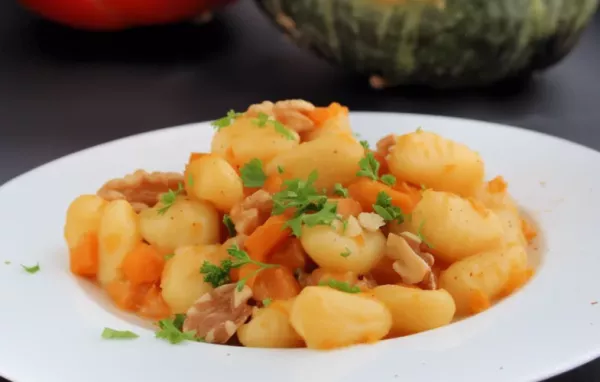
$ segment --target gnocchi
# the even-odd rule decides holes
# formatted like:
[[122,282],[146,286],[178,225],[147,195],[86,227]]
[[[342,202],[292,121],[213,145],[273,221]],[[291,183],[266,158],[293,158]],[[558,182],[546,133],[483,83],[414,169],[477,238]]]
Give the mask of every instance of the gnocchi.
[[141,235],[146,241],[165,253],[171,253],[180,247],[184,246],[206,244],[217,244],[220,239],[220,220],[216,208],[208,202],[192,200],[185,197],[178,197],[167,210],[162,209],[166,207],[160,203],[153,208],[142,211],[139,215]]
[[464,196],[472,196],[483,182],[484,174],[484,167],[483,162],[479,155],[464,145],[444,138],[434,133],[420,130],[397,138],[395,144],[391,147],[388,162],[390,170],[397,178],[405,180],[414,184],[422,184],[435,190],[451,192]]
[[420,129],[404,135],[387,134],[373,148],[353,136],[347,108],[335,102],[322,108],[300,99],[254,104],[241,114],[232,111],[212,124],[216,129],[209,152],[193,152],[181,172],[138,172],[109,182],[94,195],[80,195],[68,206],[64,228],[71,274],[97,281],[118,308],[159,321],[157,336],[175,343],[187,340],[261,348],[288,348],[332,349],[420,333],[451,324],[456,318],[479,313],[520,288],[533,274],[528,257],[528,244],[538,232],[524,221],[506,183],[500,176],[484,183],[484,164],[478,153],[464,145]]
[[483,206],[475,200],[469,200],[450,193],[427,190],[422,193],[422,199],[416,206],[412,214],[411,223],[412,232],[422,235],[435,251],[438,256],[443,260],[450,263],[470,256],[486,250],[492,250],[502,246],[503,232],[502,223],[496,214]]

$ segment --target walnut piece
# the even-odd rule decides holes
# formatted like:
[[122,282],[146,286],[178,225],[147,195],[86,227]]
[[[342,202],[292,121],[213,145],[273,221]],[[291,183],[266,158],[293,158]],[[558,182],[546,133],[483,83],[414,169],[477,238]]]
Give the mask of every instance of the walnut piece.
[[314,105],[306,101],[297,99],[285,100],[274,103],[267,101],[257,104],[251,105],[246,112],[246,116],[252,118],[256,118],[260,113],[264,113],[285,125],[286,127],[299,133],[313,130],[316,126],[313,121],[309,118],[307,114],[315,109]]
[[358,221],[362,227],[366,230],[370,232],[375,232],[379,230],[379,228],[385,225],[384,219],[379,215],[375,213],[360,213],[358,216]]
[[230,212],[230,216],[235,226],[237,232],[240,234],[250,235],[255,229],[266,221],[270,215],[273,205],[271,194],[263,190],[259,190],[254,193],[235,205]]
[[186,318],[183,325],[183,330],[188,331],[195,330],[197,337],[202,338],[207,342],[223,344],[227,342],[236,332],[239,327],[245,323],[252,313],[252,307],[248,305],[248,301],[252,296],[252,290],[246,285],[242,290],[238,292],[236,284],[228,284],[217,288],[205,294],[197,300],[187,312]]
[[395,134],[389,134],[383,138],[378,141],[376,146],[377,148],[377,152],[381,154],[384,158],[387,158],[388,154],[391,152],[393,147],[395,146],[397,138]]
[[386,254],[395,261],[392,268],[402,277],[403,282],[410,284],[415,284],[419,283],[431,272],[431,268],[411,247],[403,237],[392,233],[390,233],[387,240]]
[[[138,170],[133,173],[129,174],[122,178],[113,179],[107,182],[97,191],[97,195],[108,201],[119,200],[127,200],[137,212],[155,206],[159,201],[162,194],[172,190],[176,190],[181,182],[183,185],[184,178],[183,174],[174,172],[155,172],[149,173],[144,170]],[[185,196],[185,190],[180,194]]]

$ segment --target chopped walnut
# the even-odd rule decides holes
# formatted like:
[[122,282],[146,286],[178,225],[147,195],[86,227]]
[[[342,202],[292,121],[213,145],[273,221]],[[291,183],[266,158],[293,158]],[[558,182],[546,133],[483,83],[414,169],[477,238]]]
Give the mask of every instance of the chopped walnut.
[[379,230],[379,228],[385,225],[384,219],[379,215],[375,213],[360,213],[358,216],[358,221],[362,227],[366,230],[370,232],[375,232]]
[[395,145],[396,143],[396,135],[392,134],[390,134],[381,139],[377,142],[377,152],[379,152],[383,157],[387,157],[387,156]]
[[275,118],[289,128],[299,133],[312,130],[316,127],[314,123],[306,114],[316,109],[314,105],[304,100],[286,100],[284,101],[280,101],[276,103],[273,109]]
[[418,284],[431,272],[431,268],[427,263],[408,243],[406,239],[401,236],[391,233],[388,237],[386,250],[386,254],[395,261],[393,264],[393,268],[402,278],[403,282],[410,284]]
[[270,215],[273,205],[271,194],[263,190],[258,190],[233,207],[230,212],[230,216],[235,226],[237,232],[241,234],[250,235],[255,229],[266,221]]
[[270,101],[263,101],[262,103],[258,104],[254,104],[249,107],[246,112],[247,117],[256,118],[261,113],[268,114],[266,115],[272,116],[274,115],[273,108],[274,108],[274,104]]
[[217,288],[205,294],[197,300],[187,312],[186,318],[183,325],[183,331],[189,331],[194,330],[197,337],[202,338],[207,342],[225,344],[236,332],[239,327],[245,323],[252,313],[252,307],[248,305],[248,301],[252,296],[252,290],[246,285],[242,290],[238,292],[236,284],[228,284]]
[[[177,189],[184,180],[183,174],[172,172],[155,172],[149,173],[143,170],[138,170],[133,173],[129,174],[122,178],[113,179],[107,182],[97,191],[97,195],[108,201],[119,200],[127,200],[137,212],[155,206],[159,201],[162,194],[171,190]],[[185,191],[181,194],[185,196]]]

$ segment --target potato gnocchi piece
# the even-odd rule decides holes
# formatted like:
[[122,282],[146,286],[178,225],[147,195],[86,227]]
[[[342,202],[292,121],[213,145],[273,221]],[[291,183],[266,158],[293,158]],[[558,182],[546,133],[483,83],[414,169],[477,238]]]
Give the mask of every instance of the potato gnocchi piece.
[[299,135],[292,130],[288,130],[291,138],[277,131],[272,123],[267,123],[261,127],[256,124],[256,119],[244,117],[238,117],[231,125],[221,129],[214,135],[211,146],[211,152],[224,158],[232,165],[236,167],[241,167],[253,159],[257,158],[266,163],[279,154],[290,150],[298,146],[300,141]]
[[218,264],[227,257],[225,252],[219,250],[221,246],[215,245],[197,245],[181,247],[176,250],[173,257],[167,261],[162,273],[161,280],[162,295],[164,300],[171,309],[172,313],[185,313],[199,297],[213,289],[212,285],[204,281],[204,275],[200,273],[200,269],[203,263],[207,261],[213,264]]
[[398,178],[414,184],[423,184],[436,190],[456,193],[465,196],[472,196],[483,182],[484,174],[484,164],[478,153],[473,151],[465,145],[444,138],[434,133],[423,131],[412,132],[398,137],[394,146],[390,148],[390,153],[388,157],[388,163],[391,173]]
[[392,318],[391,314],[384,304],[372,298],[363,295],[346,293],[326,287],[306,287],[295,299],[290,315],[290,323],[296,331],[305,341],[308,348],[317,349],[330,349],[364,343],[370,343],[378,341],[387,335],[392,325]]
[[66,222],[64,228],[64,236],[69,248],[74,248],[79,242],[82,237],[88,232],[98,232],[102,215],[105,207],[108,203],[103,199],[95,195],[81,195],[71,202],[67,210],[66,217]]
[[221,223],[216,209],[209,202],[192,200],[187,197],[177,197],[175,201],[164,213],[159,213],[164,206],[161,202],[154,207],[140,212],[140,228],[143,238],[149,243],[165,253],[171,253],[177,248],[182,246],[206,244],[215,244],[219,242]]
[[384,303],[391,313],[392,317],[392,327],[390,333],[393,336],[402,336],[421,332],[437,328],[448,324],[452,321],[456,309],[454,301],[451,295],[446,291],[442,289],[434,290],[423,290],[415,287],[411,287],[396,285],[383,285],[374,289],[373,293],[375,298]]
[[527,245],[527,241],[523,233],[521,220],[517,204],[507,191],[507,186],[502,177],[497,177],[492,180],[484,184],[477,193],[477,197],[485,206],[493,211],[497,215],[501,222],[504,233],[504,242],[510,244]]
[[447,262],[454,262],[486,250],[491,250],[502,246],[504,234],[501,222],[497,215],[474,200],[467,200],[451,193],[427,190],[422,193],[422,198],[413,211],[411,222],[411,233],[419,233],[424,237],[426,242],[433,246],[436,256]]
[[348,271],[360,274],[366,273],[379,262],[384,255],[386,243],[386,238],[381,231],[370,232],[362,230],[359,225],[357,234],[350,236],[350,229],[344,234],[341,227],[318,225],[313,227],[304,226],[300,239],[302,246],[308,255],[320,266],[328,270],[344,272]]
[[359,161],[364,155],[364,149],[352,136],[345,135],[330,135],[305,143],[281,153],[272,159],[266,167],[267,175],[277,174],[279,166],[285,169],[283,176],[287,178],[297,178],[306,179],[313,171],[317,171],[318,175],[315,185],[318,189],[332,190],[336,183],[347,184],[356,178],[356,174],[359,170]]
[[262,308],[256,310],[250,322],[240,327],[237,332],[238,338],[242,344],[247,347],[266,348],[294,348],[303,346],[304,342],[292,326],[290,322],[290,311],[293,305],[294,299],[282,301],[274,301],[269,306]]
[[189,164],[186,169],[186,189],[189,195],[199,200],[207,201],[211,203],[222,212],[229,212],[234,205],[244,199],[244,187],[240,177],[232,166],[226,160],[219,156],[210,154],[200,157]]
[[477,313],[487,307],[499,295],[510,280],[511,275],[525,271],[527,267],[527,254],[525,248],[519,245],[512,245],[507,247],[478,254],[464,259],[453,264],[440,275],[440,287],[447,290],[452,296],[456,304],[458,314],[464,315]]
[[104,209],[100,222],[98,230],[98,266],[97,279],[101,285],[105,286],[111,282],[123,279],[121,265],[125,256],[141,243],[142,238],[140,233],[138,216],[131,205],[126,200],[116,200],[109,203]]

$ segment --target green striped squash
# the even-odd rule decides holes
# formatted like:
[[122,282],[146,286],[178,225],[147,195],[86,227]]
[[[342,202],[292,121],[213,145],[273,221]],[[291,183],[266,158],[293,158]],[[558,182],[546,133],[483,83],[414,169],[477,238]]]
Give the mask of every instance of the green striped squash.
[[327,59],[359,73],[369,75],[373,86],[380,87],[413,84],[442,88],[480,86],[543,69],[555,64],[572,50],[598,6],[598,0],[257,0],[262,9],[298,44],[311,49]]

